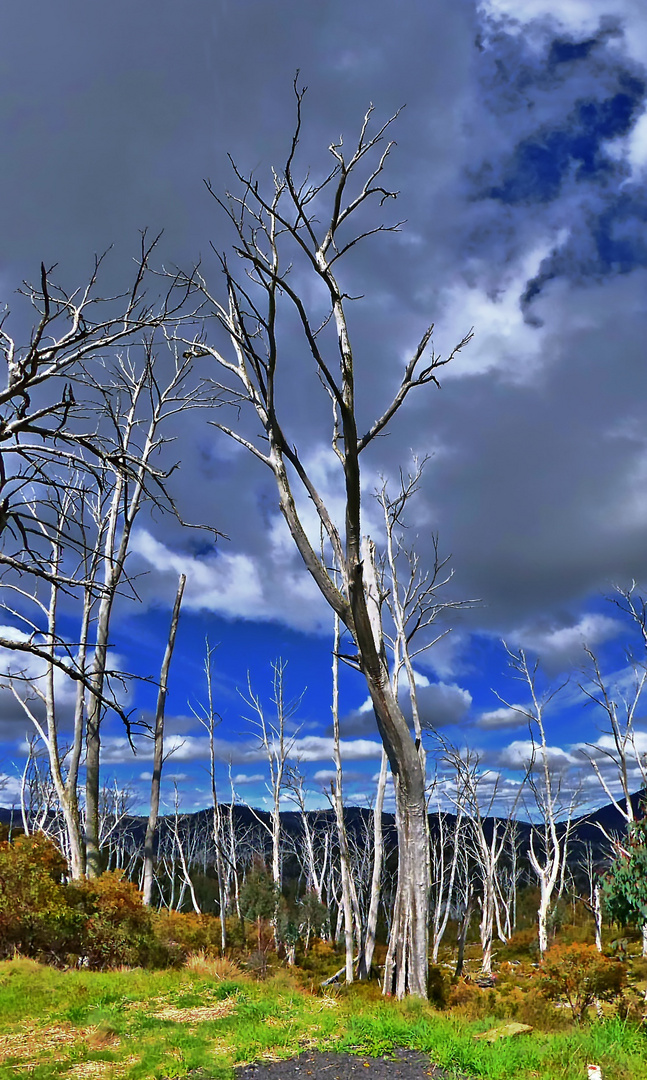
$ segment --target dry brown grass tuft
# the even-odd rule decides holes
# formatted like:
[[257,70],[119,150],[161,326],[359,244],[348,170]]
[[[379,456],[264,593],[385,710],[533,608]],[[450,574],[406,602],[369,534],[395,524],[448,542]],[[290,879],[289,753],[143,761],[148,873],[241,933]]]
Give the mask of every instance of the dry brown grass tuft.
[[222,980],[239,980],[243,975],[242,969],[233,961],[225,957],[212,957],[204,950],[200,950],[189,955],[185,962],[185,967],[199,975],[203,975]]
[[152,1015],[155,1019],[166,1020],[182,1023],[200,1023],[219,1019],[233,1012],[236,1006],[236,1001],[233,997],[209,1006],[202,1006],[182,1008],[166,1006]]
[[123,1075],[128,1067],[137,1063],[139,1059],[136,1055],[132,1055],[119,1062],[93,1061],[88,1061],[76,1064],[66,1073],[65,1080],[101,1080],[105,1077],[114,1080]]
[[68,1047],[82,1039],[86,1033],[66,1026],[59,1026],[47,1028],[38,1028],[26,1025],[14,1032],[0,1035],[0,1063],[15,1058],[25,1063],[27,1067],[38,1064],[42,1059],[43,1055],[52,1053],[55,1057],[60,1059],[62,1053]]

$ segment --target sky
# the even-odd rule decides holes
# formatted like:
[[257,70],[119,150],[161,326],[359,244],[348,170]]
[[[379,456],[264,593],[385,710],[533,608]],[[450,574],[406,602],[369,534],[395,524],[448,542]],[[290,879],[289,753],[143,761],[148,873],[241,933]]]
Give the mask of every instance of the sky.
[[[432,320],[435,350],[445,354],[473,326],[475,339],[442,373],[442,389],[417,392],[364,461],[365,528],[377,533],[380,521],[372,494],[382,476],[394,481],[415,455],[430,456],[408,526],[423,564],[431,558],[434,532],[454,571],[448,596],[481,601],[442,624],[452,631],[418,661],[418,682],[424,716],[449,742],[473,748],[512,799],[528,747],[527,722],[500,700],[524,706],[528,698],[510,676],[503,644],[539,657],[546,688],[570,680],[546,711],[547,738],[566,794],[582,783],[581,807],[607,801],[580,750],[588,742],[604,752],[604,719],[580,688],[584,643],[598,653],[604,674],[618,691],[630,684],[625,653],[638,640],[620,611],[606,599],[616,586],[647,580],[647,440],[645,434],[647,303],[647,10],[636,0],[415,0],[318,3],[250,0],[113,0],[109,5],[31,0],[5,11],[1,60],[0,293],[19,328],[27,324],[15,289],[45,261],[70,288],[85,280],[95,254],[112,246],[104,271],[107,291],[128,275],[140,229],[162,230],[159,264],[189,268],[200,258],[205,276],[219,288],[216,250],[232,241],[203,180],[220,193],[232,182],[227,154],[263,179],[287,154],[294,118],[292,82],[297,68],[307,87],[300,165],[322,170],[333,138],[353,139],[371,102],[379,123],[400,109],[387,172],[401,231],[371,240],[348,260],[355,346],[360,421],[379,415],[397,384],[404,360]],[[300,700],[293,717],[294,753],[307,779],[310,806],[324,805],[331,774],[331,617],[296,557],[280,517],[270,473],[201,420],[179,432],[174,494],[186,519],[204,521],[227,535],[214,546],[164,519],[140,519],[130,567],[139,574],[141,603],[120,606],[112,647],[136,674],[154,679],[160,669],[178,572],[189,577],[171,676],[164,806],[171,807],[175,779],[184,810],[208,805],[206,736],[196,717],[205,698],[205,638],[213,645],[222,798],[229,798],[228,760],[239,798],[264,806],[266,769],[243,698],[248,680],[271,712],[272,661],[285,659],[288,696]],[[341,702],[347,801],[362,804],[372,799],[381,748],[361,677],[342,671]],[[336,511],[340,486],[312,385],[288,344],[285,407],[292,437]],[[104,776],[133,791],[133,807],[145,808],[150,777],[151,744],[141,739],[134,759],[116,719],[104,728]],[[6,690],[0,692],[0,802],[15,803],[29,724]],[[128,696],[134,716],[145,719],[154,707],[155,686],[140,681]],[[647,751],[647,723],[638,709],[638,741]]]

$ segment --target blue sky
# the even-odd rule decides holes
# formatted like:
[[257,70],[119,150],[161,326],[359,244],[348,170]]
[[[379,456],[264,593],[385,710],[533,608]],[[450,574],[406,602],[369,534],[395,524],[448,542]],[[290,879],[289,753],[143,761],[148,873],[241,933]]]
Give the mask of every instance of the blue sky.
[[[208,0],[116,0],[102,7],[71,0],[62,8],[35,0],[6,14],[0,122],[6,167],[0,179],[0,291],[19,327],[27,324],[14,289],[44,262],[58,262],[63,281],[79,284],[96,252],[114,245],[107,267],[108,284],[124,276],[141,227],[164,228],[160,259],[187,267],[201,256],[206,274],[218,279],[210,244],[226,246],[227,235],[203,186],[205,176],[221,191],[228,181],[226,152],[260,175],[284,157],[293,117],[290,83],[298,66],[308,87],[301,161],[322,168],[328,144],[342,131],[352,138],[370,101],[381,119],[407,103],[397,124],[390,176],[406,226],[348,260],[353,292],[365,294],[352,313],[362,417],[373,416],[390,396],[403,356],[433,319],[437,351],[446,351],[473,325],[475,340],[443,373],[443,391],[415,396],[365,463],[365,527],[379,529],[372,490],[417,455],[431,455],[409,525],[423,559],[430,558],[432,531],[452,558],[451,596],[482,600],[447,623],[453,630],[419,665],[423,709],[447,739],[481,750],[486,766],[514,780],[527,735],[495,697],[520,702],[500,639],[542,657],[548,682],[576,673],[547,715],[549,740],[569,791],[581,775],[577,744],[597,741],[601,719],[576,687],[585,641],[600,654],[605,672],[621,686],[632,630],[604,595],[633,579],[646,581],[647,449],[644,432],[647,253],[647,12],[630,0],[474,0],[390,3],[365,0],[352,4]],[[113,647],[137,675],[154,678],[159,670],[178,572],[189,575],[168,701],[167,805],[176,776],[184,808],[193,809],[208,801],[204,737],[190,709],[204,697],[204,640],[218,645],[215,662],[223,788],[230,756],[239,796],[261,806],[265,775],[240,695],[248,677],[269,703],[272,660],[285,658],[289,693],[302,696],[295,747],[317,806],[329,773],[331,620],[293,551],[278,514],[270,475],[204,423],[178,431],[181,462],[174,492],[187,518],[210,523],[228,536],[214,547],[167,521],[141,519],[131,563],[140,578],[141,604],[123,604],[114,626]],[[370,800],[379,763],[378,740],[359,675],[343,671],[341,700],[349,802]],[[291,378],[286,386],[291,432],[336,510],[340,489],[327,447],[324,420],[311,404],[309,384],[289,354]],[[117,721],[108,720],[104,729],[105,774],[132,788],[137,806],[145,805],[150,764],[146,742],[133,760]],[[0,770],[8,779],[0,800],[15,800],[27,726],[6,694],[0,693]],[[142,716],[154,708],[154,685],[135,683],[128,705]],[[585,770],[585,803],[605,800]]]

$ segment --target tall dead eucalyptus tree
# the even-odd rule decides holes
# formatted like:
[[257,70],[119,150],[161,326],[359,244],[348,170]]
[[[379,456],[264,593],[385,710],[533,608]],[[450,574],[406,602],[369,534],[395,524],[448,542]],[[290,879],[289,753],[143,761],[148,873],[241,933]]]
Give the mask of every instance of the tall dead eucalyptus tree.
[[[227,297],[222,303],[200,279],[207,314],[226,334],[221,348],[208,320],[196,338],[183,340],[189,356],[211,356],[218,367],[222,399],[238,409],[248,404],[258,421],[258,437],[246,428],[215,422],[217,427],[248,450],[274,474],[281,512],[304,563],[327,603],[350,633],[356,652],[351,661],[364,675],[395,783],[399,831],[399,876],[392,936],[395,963],[385,992],[401,997],[406,993],[427,996],[427,923],[429,884],[424,776],[419,755],[391,682],[386,653],[371,624],[362,543],[361,456],[386,429],[413,388],[438,384],[438,372],[469,341],[469,333],[445,359],[428,349],[434,326],[428,326],[407,362],[392,400],[362,434],[358,429],[356,365],[348,318],[350,298],[336,271],[340,260],[358,244],[379,233],[396,231],[400,224],[365,227],[370,204],[382,205],[397,196],[381,179],[393,144],[383,140],[395,116],[372,132],[372,107],[366,112],[354,150],[347,153],[341,139],[330,146],[331,164],[321,181],[296,175],[304,91],[295,79],[296,124],[285,166],[273,172],[267,189],[233,165],[238,190],[217,201],[235,230],[234,255],[240,274],[226,256],[220,257]],[[287,354],[294,349],[295,322],[301,333],[303,346],[332,405],[332,448],[340,468],[343,487],[344,522],[336,523],[303,456],[288,438],[289,405],[283,392]],[[328,549],[322,557],[299,503],[305,497],[314,508]],[[299,283],[294,266],[312,281]],[[327,306],[322,318],[321,296]]]
[[[427,459],[414,458],[412,470],[405,474],[400,470],[400,484],[393,495],[385,479],[376,494],[384,519],[384,542],[374,585],[367,580],[369,596],[373,597],[373,609],[379,608],[380,633],[391,655],[391,683],[394,694],[400,699],[406,683],[416,746],[423,777],[426,781],[426,753],[423,741],[423,721],[420,713],[414,660],[427,651],[451,631],[451,626],[437,632],[435,625],[448,611],[470,606],[478,601],[441,599],[442,590],[451,582],[453,571],[448,569],[449,557],[440,558],[437,535],[432,536],[434,559],[431,567],[422,566],[414,542],[405,542],[406,516],[411,500],[417,495]],[[373,949],[379,900],[379,869],[376,861],[373,876],[373,891],[366,934],[365,956],[370,959]],[[381,857],[381,816],[386,776],[383,760],[377,787],[374,847],[376,860]],[[385,984],[390,981],[397,939],[391,937],[385,965]],[[434,730],[434,717],[426,717],[424,725]],[[389,611],[390,623],[383,618],[382,605]],[[366,558],[367,575],[371,572],[372,561]],[[430,838],[428,829],[427,859],[430,859]]]

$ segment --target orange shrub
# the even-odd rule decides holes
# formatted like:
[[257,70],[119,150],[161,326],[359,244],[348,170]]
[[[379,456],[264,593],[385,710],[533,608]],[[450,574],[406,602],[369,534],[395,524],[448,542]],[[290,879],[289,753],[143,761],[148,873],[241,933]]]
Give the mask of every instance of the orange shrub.
[[[153,914],[153,924],[155,935],[159,942],[185,958],[189,953],[204,951],[207,955],[220,952],[221,938],[220,919],[212,915],[189,913],[182,913],[174,911],[160,911]],[[228,932],[231,928],[229,924],[232,920],[228,920]]]
[[564,999],[570,1006],[574,1019],[578,1022],[583,1019],[589,1006],[597,999],[609,1000],[619,995],[626,981],[626,971],[622,964],[599,953],[594,945],[578,944],[553,946],[545,955],[540,970],[542,989],[545,996],[551,1000]]
[[153,933],[151,910],[143,905],[141,894],[134,884],[123,879],[121,870],[106,873],[95,879],[74,883],[67,887],[68,901],[78,918],[76,938],[68,952],[81,955],[88,967],[101,969],[127,964],[138,965],[162,958]]

